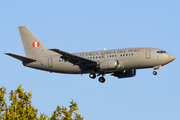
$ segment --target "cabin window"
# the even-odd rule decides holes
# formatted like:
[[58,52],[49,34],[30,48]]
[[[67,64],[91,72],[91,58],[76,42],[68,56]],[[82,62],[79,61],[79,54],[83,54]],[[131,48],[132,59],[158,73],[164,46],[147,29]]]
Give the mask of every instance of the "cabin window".
[[61,62],[61,60],[58,61]]
[[114,55],[111,56],[114,57]]
[[131,55],[133,56],[133,52]]
[[92,57],[89,58],[92,59]]
[[125,54],[122,55],[125,56]]
[[98,57],[101,58],[101,56]]
[[122,57],[122,53],[120,56]]

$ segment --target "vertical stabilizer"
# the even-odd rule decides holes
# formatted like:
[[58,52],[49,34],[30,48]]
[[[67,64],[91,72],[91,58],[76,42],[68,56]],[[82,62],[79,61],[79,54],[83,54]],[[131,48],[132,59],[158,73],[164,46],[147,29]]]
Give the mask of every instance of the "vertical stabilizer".
[[34,58],[47,55],[53,54],[52,52],[46,49],[43,45],[33,34],[26,26],[19,26],[19,28],[18,26],[21,37],[25,52],[27,57],[34,57]]

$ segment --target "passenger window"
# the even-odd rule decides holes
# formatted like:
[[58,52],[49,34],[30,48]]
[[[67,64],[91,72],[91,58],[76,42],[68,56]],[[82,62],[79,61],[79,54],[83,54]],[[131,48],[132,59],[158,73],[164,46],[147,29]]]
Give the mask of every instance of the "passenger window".
[[92,57],[89,58],[92,59]]
[[101,57],[104,58],[104,56]]
[[95,59],[95,57],[92,58]]
[[131,55],[133,56],[133,52]]
[[61,60],[58,61],[61,62]]
[[122,55],[125,56],[125,54]]
[[122,56],[122,55],[123,54],[119,55]]
[[110,56],[111,58],[111,55]]
[[96,58],[97,60],[97,57]]
[[111,56],[114,57],[114,55]]
[[98,57],[101,58],[101,56]]
[[125,55],[128,56],[128,54]]
[[63,63],[63,60],[62,61]]
[[115,56],[116,58],[116,55]]

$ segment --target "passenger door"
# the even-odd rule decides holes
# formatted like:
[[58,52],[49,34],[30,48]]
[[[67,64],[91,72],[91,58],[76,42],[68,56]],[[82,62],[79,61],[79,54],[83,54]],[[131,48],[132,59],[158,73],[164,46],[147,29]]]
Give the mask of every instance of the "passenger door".
[[145,54],[146,58],[146,59],[150,59],[151,57],[151,49],[147,49]]

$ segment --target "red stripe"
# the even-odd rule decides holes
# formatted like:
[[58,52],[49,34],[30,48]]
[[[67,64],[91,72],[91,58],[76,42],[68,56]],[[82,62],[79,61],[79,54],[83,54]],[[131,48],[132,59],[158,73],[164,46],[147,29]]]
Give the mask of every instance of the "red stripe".
[[32,46],[35,47],[35,42],[34,43],[33,41]]
[[38,48],[40,44],[38,43],[40,42],[37,42],[37,46]]

